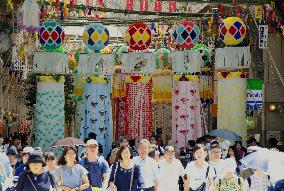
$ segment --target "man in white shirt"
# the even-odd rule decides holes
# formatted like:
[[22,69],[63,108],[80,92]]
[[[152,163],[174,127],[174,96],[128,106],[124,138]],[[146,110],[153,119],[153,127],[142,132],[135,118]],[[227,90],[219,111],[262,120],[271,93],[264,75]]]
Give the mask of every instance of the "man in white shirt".
[[146,139],[142,139],[139,144],[139,146],[138,150],[139,156],[134,157],[133,160],[135,164],[140,166],[141,171],[143,179],[145,183],[145,187],[144,191],[157,191],[158,189],[159,182],[158,179],[158,165],[156,161],[148,156],[150,147],[150,142]]
[[179,179],[180,175],[182,178],[184,175],[184,169],[182,164],[179,160],[175,158],[175,151],[174,147],[170,146],[167,146],[165,149],[165,158],[160,161],[159,164],[160,171],[159,172],[160,182],[159,187],[159,191],[178,191],[179,189]]

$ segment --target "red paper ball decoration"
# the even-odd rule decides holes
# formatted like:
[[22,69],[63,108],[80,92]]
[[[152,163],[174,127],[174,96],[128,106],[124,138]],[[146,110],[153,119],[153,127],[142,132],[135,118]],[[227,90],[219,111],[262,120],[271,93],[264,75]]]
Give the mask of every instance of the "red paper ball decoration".
[[132,50],[144,50],[148,48],[151,42],[151,31],[149,27],[144,23],[135,23],[131,25],[130,25],[125,35],[125,41],[129,46]]

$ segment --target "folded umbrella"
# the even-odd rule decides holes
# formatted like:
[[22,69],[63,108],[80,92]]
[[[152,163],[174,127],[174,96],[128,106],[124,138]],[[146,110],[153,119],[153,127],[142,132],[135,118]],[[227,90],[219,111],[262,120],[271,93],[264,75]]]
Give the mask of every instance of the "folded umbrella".
[[85,146],[85,145],[84,141],[73,137],[68,137],[64,138],[60,140],[55,141],[49,146],[54,147],[60,147],[75,146]]
[[226,129],[217,129],[210,131],[208,134],[208,135],[217,137],[221,137],[227,139],[235,141],[242,141],[241,137],[234,132]]

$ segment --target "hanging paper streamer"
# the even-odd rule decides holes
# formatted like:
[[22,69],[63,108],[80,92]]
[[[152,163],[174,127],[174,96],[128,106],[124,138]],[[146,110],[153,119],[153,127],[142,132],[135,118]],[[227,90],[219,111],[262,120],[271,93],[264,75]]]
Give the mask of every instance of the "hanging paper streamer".
[[261,110],[262,108],[263,103],[262,102],[262,91],[263,81],[259,79],[247,79],[247,110]]
[[196,44],[193,48],[193,50],[198,51],[201,55],[201,59],[202,57],[203,63],[201,65],[202,68],[206,67],[210,67],[211,65],[211,54],[207,46],[203,44]]
[[144,74],[151,73],[155,72],[156,68],[156,59],[154,54],[153,53],[135,52],[130,52],[132,53],[124,54],[122,56],[122,60],[121,58],[122,64],[122,73],[142,73]]
[[67,74],[71,71],[69,71],[68,62],[68,54],[64,53],[52,52],[36,52],[34,53],[33,64],[33,72],[36,73],[44,73],[63,74]]
[[113,130],[112,125],[112,112],[110,94],[110,90],[109,86],[110,80],[103,76],[96,77],[94,76],[92,77],[84,77],[83,82],[85,83],[83,101],[82,105],[83,109],[80,110],[83,112],[81,119],[80,138],[82,139],[87,138],[89,133],[94,132],[97,136],[97,140],[103,147],[103,155],[106,156],[109,152],[111,148],[112,140],[113,136],[112,134]]
[[40,10],[37,2],[35,1],[37,0],[25,0],[24,4],[22,5],[21,12],[21,17],[20,19],[21,27],[26,29],[27,31],[31,32],[38,31],[40,26]]
[[200,68],[203,62],[202,57],[202,56],[199,52],[191,50],[186,50],[188,51],[174,51],[173,54],[172,58],[173,60],[173,68],[174,72],[189,72],[191,73],[200,72],[201,69]]
[[198,76],[192,76],[182,74],[182,75],[174,75],[173,93],[172,116],[172,139],[177,142],[177,147],[181,148],[182,147],[186,147],[188,140],[195,140],[202,135],[201,123],[201,119],[200,108],[201,104],[199,96],[199,89],[198,80],[199,82]]
[[251,56],[250,47],[226,47],[224,48],[216,48],[215,57],[216,69],[226,69],[231,68],[236,69],[249,68],[251,63]]
[[255,8],[254,15],[255,19],[262,19],[263,13],[263,5],[257,5],[253,8]]
[[217,121],[217,125],[219,129],[227,129],[233,131],[243,138],[243,140],[246,140],[247,131],[245,127],[246,127],[246,104],[247,86],[247,82],[243,73],[239,72],[220,72],[216,75],[218,75],[218,108]]
[[152,75],[152,82],[153,86],[152,90],[153,100],[152,98],[153,114],[153,126],[154,132],[159,133],[157,132],[161,133],[164,142],[166,142],[171,139],[171,135],[172,123],[171,121],[172,117],[172,105],[171,107],[172,99],[172,77],[173,73],[169,70],[164,70],[166,71],[159,71]]
[[199,75],[200,81],[199,86],[201,102],[204,103],[208,104],[213,103],[214,96],[213,87],[213,72],[209,69],[203,69],[200,76]]
[[121,62],[121,58],[123,53],[128,53],[129,51],[129,47],[125,45],[123,45],[119,47],[114,51],[114,59],[115,65],[119,65],[123,64]]
[[90,74],[109,75],[113,75],[114,73],[114,55],[112,54],[106,54],[96,53],[94,54],[80,54],[79,58],[79,62],[78,73],[86,74]]
[[156,59],[156,69],[171,69],[172,65],[172,59],[171,50],[167,48],[160,48],[156,50],[155,49]]
[[11,48],[11,43],[10,38],[8,34],[3,32],[0,32],[0,53],[4,53],[9,50],[10,46]]
[[133,139],[140,140],[143,138],[149,138],[152,133],[152,115],[151,92],[151,82],[150,84],[151,77],[139,76],[130,76],[127,78],[126,89],[126,95],[125,114],[125,118],[126,122],[125,127],[125,134],[129,139]]
[[50,151],[50,145],[55,141],[62,139],[64,136],[64,123],[65,119],[64,114],[64,104],[65,100],[64,95],[64,76],[39,76],[38,79],[36,101],[35,118],[35,122],[33,134],[34,140],[34,147],[40,147],[44,151]]
[[202,135],[204,135],[208,134],[210,127],[208,123],[209,121],[210,113],[209,115],[210,105],[206,104],[202,104],[201,107],[201,123]]

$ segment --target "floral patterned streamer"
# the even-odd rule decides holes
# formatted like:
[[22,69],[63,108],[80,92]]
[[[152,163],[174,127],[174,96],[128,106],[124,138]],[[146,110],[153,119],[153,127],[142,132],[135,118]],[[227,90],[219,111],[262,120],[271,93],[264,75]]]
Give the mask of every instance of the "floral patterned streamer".
[[64,77],[60,76],[38,76],[37,92],[35,112],[35,125],[33,131],[33,147],[41,147],[43,151],[50,151],[50,146],[54,141],[62,139],[64,136]]
[[231,130],[239,135],[245,140],[247,135],[246,124],[246,103],[247,87],[247,83],[244,73],[238,72],[220,72],[216,75],[218,75],[218,107],[217,122],[218,128]]
[[201,105],[199,94],[199,87],[198,80],[199,80],[197,76],[191,76],[182,74],[184,75],[174,75],[173,96],[173,105],[172,112],[173,116],[172,125],[172,137],[176,142],[178,147],[186,147],[188,140],[195,140],[202,135],[200,107]]
[[109,152],[111,148],[112,140],[113,136],[112,135],[113,128],[112,127],[112,112],[110,96],[110,91],[109,86],[110,80],[103,76],[96,77],[94,76],[92,77],[83,78],[83,82],[85,83],[83,100],[82,109],[83,114],[81,118],[81,122],[80,137],[81,139],[87,138],[89,133],[92,132],[96,133],[97,137],[97,141],[103,146],[103,155],[106,156]]
[[149,138],[152,133],[152,115],[151,92],[151,82],[150,84],[151,77],[147,76],[129,76],[127,80],[126,87],[126,93],[125,116],[126,121],[125,128],[125,134],[128,138],[133,139],[139,140],[143,138]]

